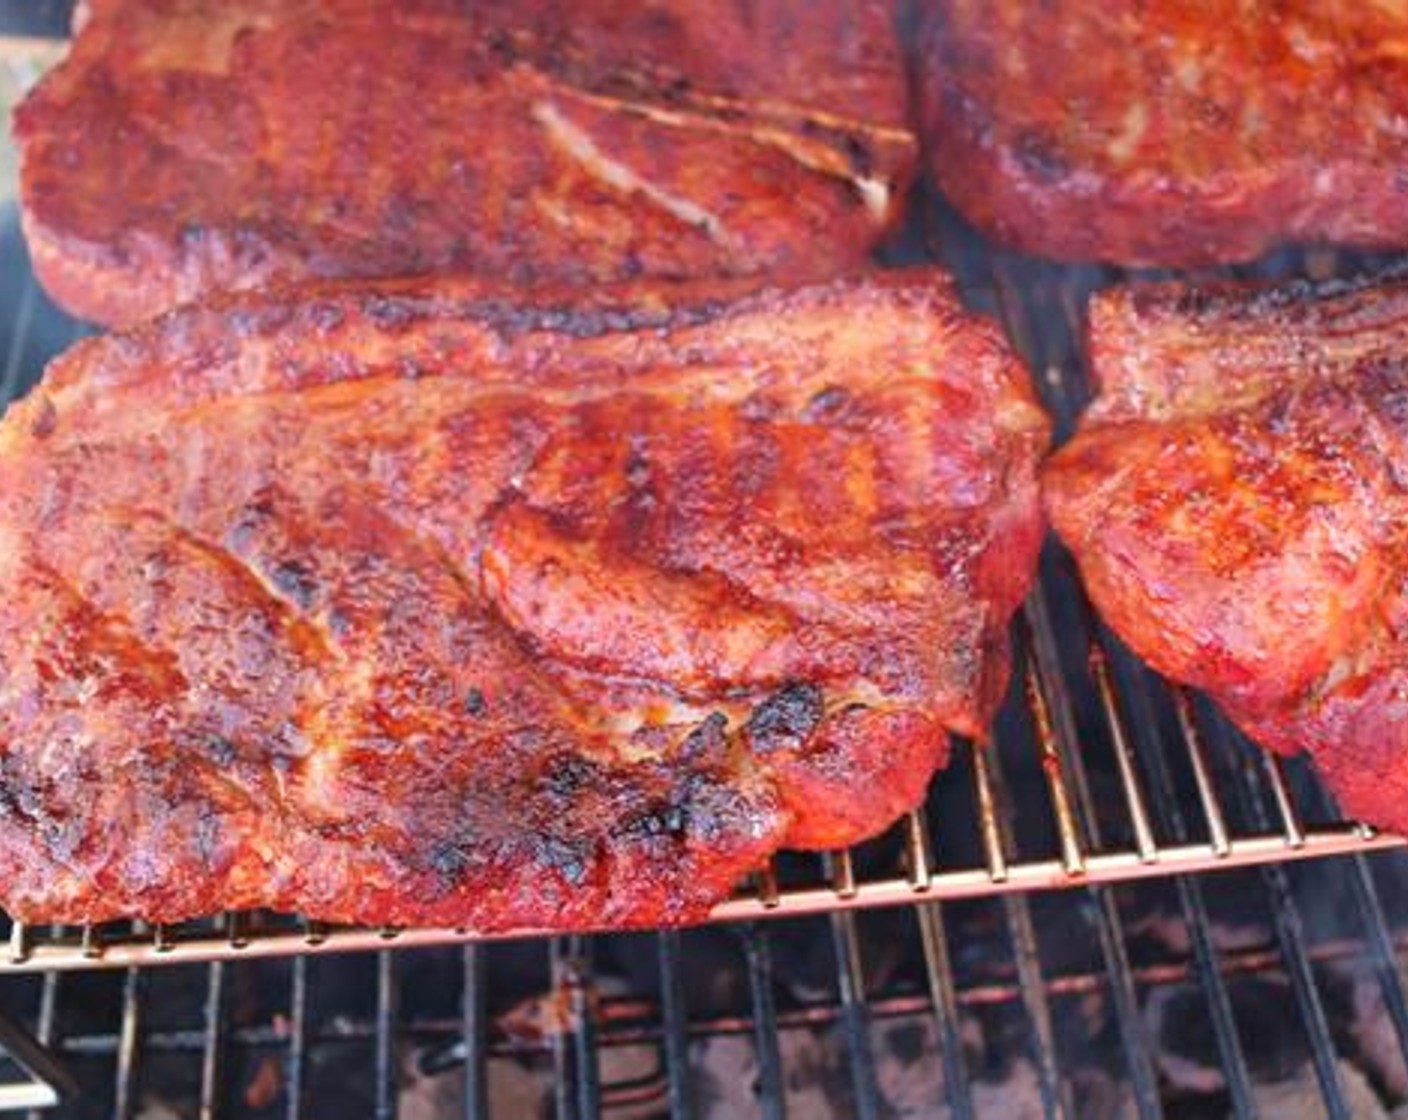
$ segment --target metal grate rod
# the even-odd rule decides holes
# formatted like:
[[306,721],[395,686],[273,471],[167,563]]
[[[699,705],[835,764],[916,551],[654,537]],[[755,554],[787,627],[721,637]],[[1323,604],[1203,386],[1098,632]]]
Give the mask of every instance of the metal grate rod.
[[1002,841],[1001,828],[999,824],[989,756],[990,746],[980,743],[972,743],[970,753],[973,764],[973,776],[980,817],[981,840],[985,858],[988,878],[993,884],[1004,883],[1009,877],[1006,854]]
[[[1003,897],[1004,912],[1021,993],[1021,1000],[1031,1028],[1032,1054],[1037,1071],[1044,1112],[1049,1117],[1064,1118],[1076,1116],[1074,1110],[1067,1098],[1056,1061],[1054,1038],[1049,1003],[1040,965],[1028,898],[1023,893]],[[1007,790],[1000,751],[992,751],[989,777],[996,802],[1006,813],[1013,804]],[[996,819],[998,843],[1001,851],[1006,852],[1012,823],[999,815]]]
[[589,939],[575,937],[568,939],[572,965],[569,1008],[578,1086],[578,1109],[583,1119],[600,1115],[601,1098],[595,1016],[593,1002],[593,978],[592,943]]
[[1211,847],[1219,857],[1226,857],[1231,851],[1228,829],[1223,809],[1211,777],[1210,766],[1202,736],[1193,717],[1189,695],[1184,689],[1175,688],[1173,694],[1177,715],[1209,833]]
[[827,856],[828,874],[838,898],[853,898],[857,891],[857,884],[853,858],[849,849],[841,849]]
[[1033,662],[1029,659],[1024,678],[1024,688],[1036,728],[1036,735],[1041,764],[1047,783],[1059,840],[1063,870],[1070,876],[1083,875],[1086,869],[1086,862],[1065,776],[1065,765],[1056,744],[1049,711]]
[[[43,975],[35,1035],[36,1040],[48,1053],[52,1053],[56,1042],[55,1025],[61,973],[49,972]],[[44,1114],[40,1108],[34,1108],[27,1113],[27,1120],[43,1120]]]
[[1092,811],[1092,800],[1079,737],[1075,725],[1066,674],[1062,670],[1048,607],[1045,580],[1039,580],[1032,590],[1016,622],[1017,631],[1024,641],[1028,652],[1027,692],[1035,700],[1035,717],[1043,758],[1056,756],[1055,775],[1060,778],[1067,803],[1071,808],[1071,828],[1078,846],[1099,848],[1102,843],[1098,821]]
[[753,1010],[754,1036],[759,1070],[758,1081],[758,1098],[764,1120],[784,1120],[786,1113],[781,1065],[771,954],[766,931],[752,924],[742,927],[741,933],[747,965]]
[[309,1026],[309,959],[303,955],[293,959],[290,982],[288,1054],[285,1069],[285,1120],[298,1120],[302,1117],[305,1095]]
[[770,857],[767,862],[757,873],[757,894],[758,900],[765,909],[775,909],[780,903],[780,889],[775,860]]
[[1274,755],[1268,752],[1261,752],[1261,760],[1276,803],[1278,815],[1281,821],[1288,846],[1295,848],[1302,848],[1306,841],[1305,832],[1290,795],[1285,772],[1285,759],[1279,755]]
[[[1197,971],[1200,989],[1207,998],[1210,1017],[1235,1120],[1250,1120],[1256,1115],[1249,1071],[1212,933],[1200,882],[1189,875],[1174,880]],[[1134,709],[1133,733],[1141,738],[1141,757],[1146,761],[1153,806],[1165,831],[1180,840],[1187,839],[1187,825],[1176,796],[1162,737],[1158,732],[1146,685],[1145,670],[1137,669],[1122,693]],[[1104,707],[1106,719],[1113,726],[1126,729],[1120,708],[1111,702]],[[1097,623],[1094,643],[1104,650]]]
[[549,963],[553,998],[560,1021],[551,1032],[551,1045],[554,1067],[554,1103],[557,1116],[564,1119],[572,1117],[584,1120],[600,1113],[600,1092],[597,1074],[594,1030],[587,993],[591,966],[581,937],[570,936],[555,938],[549,943]]
[[1354,873],[1351,879],[1371,955],[1373,959],[1381,993],[1393,1024],[1405,1070],[1408,1070],[1408,1000],[1405,996],[1403,975],[1399,968],[1385,913],[1367,860],[1360,855],[1353,858]]
[[1305,952],[1303,927],[1294,903],[1284,870],[1278,865],[1270,865],[1261,871],[1270,891],[1277,936],[1299,1008],[1311,1042],[1314,1069],[1330,1120],[1352,1120],[1339,1073],[1333,1040],[1310,962]]
[[959,1016],[941,904],[927,903],[916,907],[930,995],[938,1029],[940,1051],[944,1066],[945,1089],[952,1120],[973,1120],[973,1110],[959,1021]]
[[1116,1015],[1116,1020],[1140,1120],[1158,1120],[1164,1115],[1147,1032],[1140,1010],[1129,960],[1120,930],[1118,910],[1112,889],[1092,887],[1089,894]]
[[[1354,873],[1351,882],[1367,943],[1373,959],[1381,993],[1393,1024],[1405,1070],[1408,1071],[1408,998],[1388,922],[1369,862],[1362,854],[1352,857]],[[1319,806],[1332,815],[1339,815],[1338,808],[1323,787],[1316,784]]]
[[224,962],[216,961],[207,966],[207,992],[204,1013],[205,1036],[202,1052],[199,1120],[216,1120],[220,1110],[225,1042],[225,997],[226,975]]
[[462,1044],[464,1049],[463,1082],[464,1120],[487,1120],[489,1113],[486,1047],[488,1030],[487,994],[485,988],[484,949],[470,942],[462,951]]
[[857,1114],[863,1120],[874,1120],[881,1115],[882,1106],[876,1081],[873,1057],[870,1044],[865,988],[855,914],[848,911],[834,913],[829,917],[838,989],[841,1005],[841,1021],[848,1054]]
[[396,1033],[399,1013],[399,982],[393,952],[384,950],[376,956],[376,1025],[374,1054],[376,1094],[374,1105],[374,1114],[378,1120],[394,1120],[397,1112],[397,1096],[399,1075]]
[[[1044,595],[1039,588],[1029,601],[1026,614],[1030,656],[1028,684],[1043,757],[1067,757],[1074,796],[1070,807],[1072,831],[1100,844],[1100,828],[1093,809],[1082,755],[1061,676]],[[1111,889],[1091,887],[1088,893],[1088,911],[1096,929],[1137,1109],[1142,1120],[1158,1120],[1162,1115],[1157,1082],[1122,934],[1118,912]]]
[[[1270,899],[1275,934],[1311,1048],[1313,1068],[1330,1120],[1350,1120],[1351,1116],[1338,1069],[1338,1062],[1325,1011],[1306,950],[1303,927],[1284,869],[1278,864],[1268,864],[1260,872]],[[1221,756],[1230,762],[1230,788],[1254,828],[1269,828],[1269,816],[1252,769],[1239,764],[1236,748],[1220,720],[1213,724]],[[1191,698],[1179,689],[1184,708],[1193,719]]]
[[1099,642],[1091,639],[1089,665],[1111,737],[1126,804],[1130,810],[1130,818],[1137,852],[1142,862],[1152,863],[1158,854],[1155,836],[1131,743],[1126,731],[1114,687],[1108,658]]
[[121,1018],[115,1078],[113,1115],[118,1120],[129,1120],[135,1113],[137,1083],[139,1074],[140,1040],[143,996],[146,983],[145,973],[136,968],[129,968],[124,975]]
[[657,939],[661,992],[661,1010],[669,1111],[669,1115],[676,1120],[692,1120],[693,1106],[690,1094],[688,1040],[686,1031],[687,1015],[683,985],[683,964],[679,931],[667,930],[658,934]]
[[[929,840],[930,833],[925,809],[922,805],[915,810],[907,814],[903,822],[904,834],[905,868],[911,886],[917,891],[926,891],[930,887],[933,873],[933,861]],[[850,863],[850,852],[845,852],[846,863]]]

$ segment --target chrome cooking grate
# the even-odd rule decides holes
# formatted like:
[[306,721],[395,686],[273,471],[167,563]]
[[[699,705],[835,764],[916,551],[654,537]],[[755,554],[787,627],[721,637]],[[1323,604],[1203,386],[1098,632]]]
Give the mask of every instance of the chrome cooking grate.
[[[526,943],[478,942],[455,930],[331,928],[289,917],[244,913],[176,927],[12,928],[0,971],[19,974],[0,987],[0,1005],[32,1025],[36,1039],[77,1071],[85,1101],[106,1100],[117,1117],[134,1116],[157,1068],[185,1068],[198,1115],[327,1116],[318,1065],[330,1051],[362,1054],[377,1117],[394,1116],[409,1079],[461,1065],[463,1115],[489,1116],[491,1072],[510,1059],[547,1061],[557,1114],[590,1117],[603,1109],[693,1111],[700,1041],[731,1036],[751,1039],[761,1114],[783,1116],[790,1091],[783,1041],[793,1031],[834,1031],[842,1040],[854,1114],[879,1117],[890,1106],[877,1077],[876,1025],[912,1017],[926,1022],[949,1116],[976,1116],[964,1027],[981,1008],[1004,1006],[1024,1024],[1020,1049],[1032,1062],[1046,1115],[1083,1116],[1082,1090],[1065,1066],[1058,1027],[1074,999],[1099,998],[1116,1038],[1133,1107],[1141,1118],[1163,1116],[1164,1073],[1156,1063],[1145,1014],[1151,992],[1190,983],[1205,1002],[1231,1114],[1255,1116],[1258,1084],[1246,1054],[1248,1034],[1231,994],[1243,975],[1276,975],[1292,992],[1306,1057],[1328,1116],[1354,1114],[1322,992],[1327,967],[1347,960],[1371,968],[1408,1072],[1408,1005],[1399,968],[1408,916],[1391,912],[1408,877],[1398,839],[1342,819],[1302,761],[1273,759],[1248,745],[1198,697],[1166,686],[1134,661],[1089,613],[1067,558],[1053,545],[1044,557],[1042,579],[1016,623],[1014,688],[987,750],[956,743],[954,766],[937,780],[926,804],[884,837],[850,852],[782,856],[712,915],[735,944],[745,988],[735,1010],[692,1008],[686,990],[703,932],[553,937]],[[998,313],[1034,370],[1059,428],[1068,432],[1086,393],[1077,326],[1084,292],[1110,276],[1095,269],[1059,269],[988,251],[947,218],[942,253],[975,303]],[[9,311],[0,400],[19,394],[37,376],[42,359],[74,337],[19,265],[0,270],[0,302]],[[1126,910],[1135,890],[1163,890],[1187,945],[1165,960],[1133,960],[1139,935]],[[778,980],[778,962],[810,929],[828,949],[823,995],[800,999]],[[527,952],[543,982],[530,1030],[492,1003],[507,974],[501,962]],[[1229,948],[1212,915],[1229,881],[1252,896],[1264,938]],[[610,993],[598,958],[628,939],[653,979]],[[434,1010],[424,998],[402,999],[409,973],[434,967],[459,1006]],[[1048,924],[1073,913],[1090,936],[1085,960],[1066,961]],[[250,1108],[250,1063],[263,1058],[278,1066],[273,1102]],[[644,1049],[658,1056],[653,1068],[627,1076],[603,1076],[611,1054]],[[1329,874],[1347,900],[1329,937],[1314,902]],[[877,975],[876,947],[897,940],[913,949],[912,967]],[[350,983],[371,997],[354,1014],[319,1011]],[[1268,268],[1315,271],[1341,262],[1286,254]],[[973,969],[967,956],[987,943],[1002,947],[996,972]],[[253,976],[265,991],[253,1013],[231,994]],[[12,216],[0,235],[7,260],[23,260]],[[196,975],[196,1003],[164,994]],[[372,957],[335,957],[347,949],[377,950]],[[1339,856],[1298,869],[1294,861]],[[192,966],[148,972],[154,963]]]

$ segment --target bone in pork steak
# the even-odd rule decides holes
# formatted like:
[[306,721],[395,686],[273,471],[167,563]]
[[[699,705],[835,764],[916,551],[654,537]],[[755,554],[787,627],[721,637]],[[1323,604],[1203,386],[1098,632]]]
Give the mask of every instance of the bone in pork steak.
[[999,0],[924,0],[928,24],[920,82],[928,165],[943,191],[978,228],[1022,249],[1061,259],[1096,259],[1127,264],[1197,265],[1246,260],[1286,241],[1327,241],[1390,247],[1408,242],[1408,9],[1400,3],[1322,0],[1251,4],[1223,0],[1135,3],[1125,0],[1047,0],[1038,4]]
[[1123,290],[1096,297],[1090,324],[1092,362],[1101,390],[1074,440],[1053,457],[1044,473],[1045,499],[1053,524],[1075,554],[1094,603],[1116,632],[1159,672],[1207,691],[1248,734],[1278,752],[1308,751],[1347,811],[1378,824],[1408,832],[1408,433],[1408,281],[1387,278],[1381,283]]
[[859,265],[895,218],[916,157],[891,0],[758,0],[748,4],[671,0],[536,0],[524,3],[421,0],[376,5],[357,0],[95,0],[67,60],[45,77],[16,113],[24,223],[38,276],[58,301],[77,315],[107,324],[132,322],[215,288],[259,286],[274,276],[385,276],[456,271],[522,281],[769,274],[793,283],[832,276]]
[[0,575],[9,591],[0,636],[0,903],[24,920],[171,919],[229,908],[266,907],[334,920],[463,925],[480,931],[682,922],[698,918],[780,845],[831,848],[875,833],[920,799],[953,731],[981,737],[1007,680],[1006,622],[1030,582],[1041,532],[1035,474],[1048,430],[1021,368],[993,326],[962,311],[942,277],[926,271],[751,296],[721,285],[600,290],[592,298],[504,295],[452,280],[319,285],[195,304],[133,332],[79,343],[0,425]]

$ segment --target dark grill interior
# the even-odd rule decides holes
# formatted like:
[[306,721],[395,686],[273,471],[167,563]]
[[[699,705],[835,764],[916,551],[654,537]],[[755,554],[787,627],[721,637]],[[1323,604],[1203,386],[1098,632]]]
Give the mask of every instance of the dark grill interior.
[[[1408,1010],[1402,971],[1408,940],[1408,867],[1394,839],[1342,820],[1303,762],[1276,763],[1249,745],[1197,697],[1167,687],[1134,662],[1090,615],[1066,557],[1050,547],[1040,586],[1017,623],[1018,671],[990,753],[963,748],[922,809],[882,838],[851,852],[781,859],[719,912],[720,924],[680,932],[467,942],[453,931],[335,930],[275,915],[235,915],[175,928],[12,929],[0,1004],[47,1052],[0,1021],[0,1043],[65,1094],[54,1116],[489,1116],[832,1115],[1059,1116],[1382,1116],[1408,1098]],[[1077,327],[1084,295],[1119,274],[1091,267],[1060,268],[989,250],[938,203],[923,203],[935,229],[912,229],[893,254],[897,264],[936,254],[957,272],[972,303],[999,316],[1028,360],[1064,437],[1087,396]],[[24,393],[50,357],[81,332],[50,305],[29,276],[12,208],[0,236],[0,402]],[[1367,262],[1326,253],[1286,252],[1239,273],[1264,276],[1354,270]],[[49,1094],[15,1066],[0,1105],[38,1104]]]

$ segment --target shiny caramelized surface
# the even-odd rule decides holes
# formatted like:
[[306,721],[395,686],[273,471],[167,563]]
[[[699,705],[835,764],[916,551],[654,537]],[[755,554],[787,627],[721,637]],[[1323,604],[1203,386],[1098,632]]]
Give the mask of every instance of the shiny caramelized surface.
[[1096,298],[1091,323],[1092,361],[1102,389],[1075,438],[1044,469],[1045,502],[1055,527],[1075,553],[1095,605],[1125,641],[1162,673],[1208,691],[1249,734],[1278,751],[1310,750],[1349,814],[1400,830],[1408,827],[1408,493],[1408,362],[1408,283],[1390,278],[1379,284],[1193,289],[1173,286],[1112,292]]
[[253,905],[363,922],[442,923],[485,929],[675,922],[696,918],[779,845],[833,847],[876,832],[920,799],[953,731],[982,735],[1007,679],[1006,621],[1029,584],[1041,533],[1034,474],[1047,429],[1021,370],[992,325],[962,313],[942,276],[922,271],[748,297],[735,286],[605,289],[588,298],[523,297],[452,280],[316,286],[224,299],[73,348],[0,424],[0,574],[13,594],[0,623],[0,902],[21,919],[169,918]]
[[1322,240],[1388,247],[1408,243],[1408,5],[1401,0],[1172,0],[1168,2],[1057,0],[1036,4],[982,0],[922,0],[929,25],[920,76],[931,171],[946,194],[982,229],[1032,252],[1063,259],[1102,259],[1131,264],[1206,264],[1250,259],[1281,242]]
[[211,289],[259,285],[272,276],[384,276],[457,270],[520,281],[766,274],[827,277],[862,261],[897,211],[916,154],[889,0],[754,0],[748,4],[618,0],[470,3],[442,0],[374,5],[348,0],[104,0],[94,4],[67,60],[46,77],[16,114],[26,228],[39,277],[66,309],[104,323],[132,322]]

